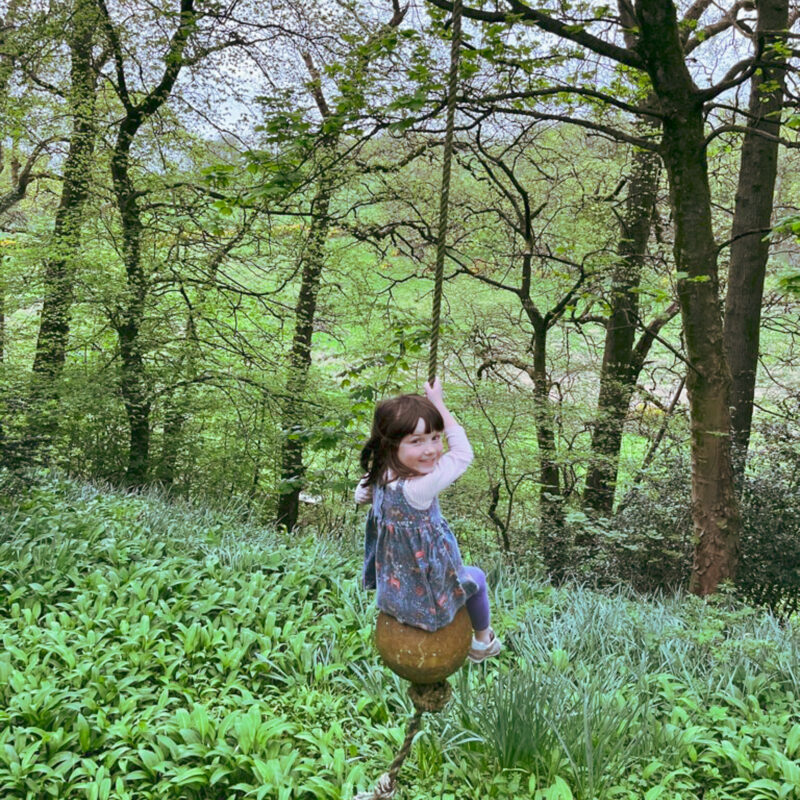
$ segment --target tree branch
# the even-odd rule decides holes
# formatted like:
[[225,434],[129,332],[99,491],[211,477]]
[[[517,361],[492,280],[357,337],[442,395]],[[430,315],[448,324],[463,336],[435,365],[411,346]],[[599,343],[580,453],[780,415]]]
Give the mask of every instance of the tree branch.
[[322,83],[321,76],[318,69],[317,69],[309,52],[305,51],[300,54],[311,77],[310,90],[321,116],[323,120],[330,117],[330,108],[322,90]]
[[[649,117],[661,121],[666,117],[650,107],[646,108],[629,104],[601,92],[583,87],[560,86],[546,89],[536,90],[507,92],[495,94],[483,95],[478,99],[480,103],[493,103],[516,99],[525,99],[566,94],[574,94],[599,100],[605,103],[640,117]],[[470,102],[469,97],[458,98],[464,102]]]
[[722,134],[730,132],[745,133],[749,135],[756,135],[771,141],[777,142],[783,146],[792,149],[796,149],[800,148],[800,141],[786,139],[756,128],[731,124],[720,127],[711,132],[705,141],[706,145]]
[[5,213],[24,198],[29,184],[37,175],[32,172],[35,163],[47,145],[59,139],[61,137],[51,137],[49,139],[39,142],[26,160],[25,166],[21,169],[16,179],[16,182],[12,189],[0,197],[0,215]]
[[[465,7],[463,9],[463,16],[467,18],[496,23],[507,23],[510,17],[518,17],[527,22],[531,22],[541,29],[582,46],[600,55],[634,68],[643,69],[645,64],[635,51],[609,43],[587,32],[581,27],[557,20],[525,4],[519,0],[507,0],[509,7],[508,12],[491,12]],[[453,3],[446,0],[427,0],[433,5],[441,9],[452,12]]]
[[541,112],[529,109],[523,110],[516,108],[490,105],[485,108],[486,112],[501,113],[516,116],[525,116],[537,119],[544,120],[563,122],[593,131],[599,134],[604,134],[617,141],[622,141],[647,150],[660,153],[660,143],[632,135],[607,125],[566,115]]
[[[698,33],[696,32],[685,41],[684,50],[686,56],[704,42],[733,26],[737,25],[737,16],[739,11],[744,8],[751,9],[755,8],[754,0],[738,0],[720,19],[704,28]],[[689,11],[683,20],[696,20],[700,17],[689,16]],[[707,8],[711,3],[706,3]]]

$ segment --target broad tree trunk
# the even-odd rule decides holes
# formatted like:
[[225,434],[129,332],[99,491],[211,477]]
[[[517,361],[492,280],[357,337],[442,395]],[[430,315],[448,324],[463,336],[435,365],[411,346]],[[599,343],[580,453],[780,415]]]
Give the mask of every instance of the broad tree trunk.
[[[290,531],[297,523],[304,470],[303,458],[304,446],[303,435],[304,401],[312,356],[311,348],[317,302],[325,257],[325,246],[330,225],[329,209],[333,188],[333,181],[327,164],[322,164],[317,191],[311,205],[311,219],[309,231],[301,256],[301,284],[295,310],[295,324],[282,415],[282,427],[284,438],[281,456],[280,489],[277,513],[277,524]],[[335,154],[336,142],[329,142],[324,148],[323,160],[328,161]]]
[[96,135],[95,109],[97,76],[91,56],[98,20],[94,0],[77,0],[72,20],[73,28],[68,40],[71,56],[70,112],[73,120],[68,153],[64,166],[61,196],[56,213],[52,244],[44,269],[44,298],[33,366],[34,378],[34,393],[40,402],[36,434],[47,442],[51,439],[57,425],[57,416],[50,407],[58,398],[57,384],[64,367],[69,334],[76,259],[79,255],[82,223],[91,180],[92,160]]
[[596,514],[610,517],[613,507],[624,425],[643,360],[634,365],[634,342],[639,312],[638,292],[634,291],[639,285],[646,258],[652,218],[656,200],[660,157],[651,151],[639,150],[634,153],[627,197],[624,212],[620,220],[621,236],[618,248],[618,260],[613,276],[611,310],[607,323],[597,408],[592,434],[590,464],[584,495],[584,507]]
[[675,227],[674,255],[679,276],[678,289],[689,367],[687,382],[691,413],[692,507],[696,543],[690,590],[702,596],[715,591],[722,580],[734,578],[738,561],[740,522],[738,502],[734,488],[730,441],[730,373],[725,356],[717,267],[717,249],[713,234],[703,115],[703,98],[695,86],[685,64],[674,6],[661,0],[640,0],[636,8],[641,34],[640,49],[663,113],[662,155],[670,178],[670,195]]
[[[766,236],[771,225],[779,143],[760,134],[778,136],[785,88],[785,57],[766,50],[764,60],[768,62],[751,79],[747,130],[743,141],[733,223],[724,329],[725,348],[732,375],[731,424],[735,476],[739,485],[744,471],[750,435],[758,358],[762,299],[769,245]],[[768,44],[786,40],[778,32],[786,30],[788,23],[788,0],[759,0],[756,34]]]

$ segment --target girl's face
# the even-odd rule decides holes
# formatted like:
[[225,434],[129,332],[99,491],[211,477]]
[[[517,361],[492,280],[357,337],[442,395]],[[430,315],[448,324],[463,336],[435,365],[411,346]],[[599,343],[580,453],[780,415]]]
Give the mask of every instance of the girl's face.
[[421,474],[428,474],[433,470],[443,453],[442,431],[433,431],[425,433],[425,421],[420,417],[414,432],[404,436],[399,445],[397,453],[399,461],[407,468]]

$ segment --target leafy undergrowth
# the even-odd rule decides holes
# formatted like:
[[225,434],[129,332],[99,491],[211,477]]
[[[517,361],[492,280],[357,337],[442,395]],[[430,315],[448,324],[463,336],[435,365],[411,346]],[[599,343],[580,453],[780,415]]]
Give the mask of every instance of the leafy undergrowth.
[[[289,541],[225,515],[149,497],[130,497],[50,478],[34,487],[0,496],[0,583],[2,587],[0,675],[0,795],[4,798],[275,798],[280,799],[347,798],[373,785],[400,745],[411,708],[403,682],[378,665],[371,643],[373,610],[357,585],[358,555],[355,545],[309,537]],[[538,800],[800,798],[800,631],[724,598],[708,604],[689,597],[650,601],[574,587],[560,590],[496,567],[491,576],[495,621],[507,648],[494,663],[464,669],[453,678],[454,700],[443,714],[428,717],[401,774],[399,797],[438,800],[534,797]]]

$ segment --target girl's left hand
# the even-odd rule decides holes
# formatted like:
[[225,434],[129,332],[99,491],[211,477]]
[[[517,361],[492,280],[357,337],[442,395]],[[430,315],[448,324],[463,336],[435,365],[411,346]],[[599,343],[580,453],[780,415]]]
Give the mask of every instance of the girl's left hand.
[[433,387],[427,381],[424,386],[424,390],[427,398],[436,405],[443,403],[443,388],[438,377],[434,379]]

